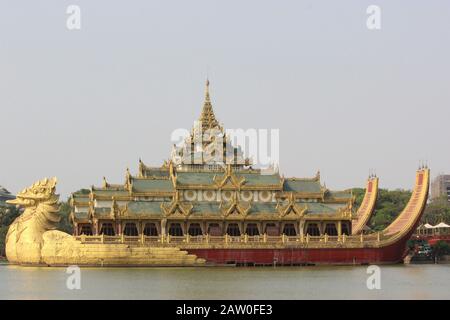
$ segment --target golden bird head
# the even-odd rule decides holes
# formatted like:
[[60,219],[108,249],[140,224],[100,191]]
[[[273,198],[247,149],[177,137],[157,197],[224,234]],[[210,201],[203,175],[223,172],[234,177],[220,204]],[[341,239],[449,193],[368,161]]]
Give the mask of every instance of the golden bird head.
[[57,181],[56,177],[50,179],[46,178],[34,183],[33,185],[25,189],[18,193],[15,199],[11,200],[7,200],[7,203],[20,206],[26,207],[30,207],[35,206],[42,202],[44,202],[49,205],[57,204],[60,196],[55,194]]

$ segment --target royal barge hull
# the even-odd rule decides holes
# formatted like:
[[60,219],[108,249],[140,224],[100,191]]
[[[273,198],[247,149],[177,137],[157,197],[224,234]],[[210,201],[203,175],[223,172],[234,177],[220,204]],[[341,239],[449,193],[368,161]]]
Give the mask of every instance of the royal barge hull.
[[[59,231],[48,231],[40,234],[43,241],[38,243],[31,235],[24,236],[24,222],[36,228],[49,229],[58,221],[57,208],[57,197],[54,192],[57,179],[44,179],[21,193],[14,202],[23,202],[30,197],[35,197],[34,189],[44,190],[40,204],[45,210],[30,209],[20,216],[10,228],[7,236],[6,251],[8,259],[11,263],[26,265],[39,265],[128,266],[194,266],[217,265],[326,265],[394,264],[401,262],[407,253],[407,243],[417,226],[424,211],[428,196],[429,182],[429,169],[423,168],[416,173],[416,183],[409,201],[405,208],[391,224],[379,233],[332,236],[285,236],[276,237],[268,236],[248,236],[232,237],[228,236],[172,237],[168,236],[155,239],[147,239],[143,236],[128,238],[122,235],[118,237],[92,236],[72,236]],[[17,241],[18,231],[22,241]],[[365,212],[362,216],[370,213]]]
[[[397,218],[384,230],[378,235],[376,240],[368,241],[361,241],[359,245],[355,243],[351,244],[342,242],[334,247],[330,244],[328,248],[325,243],[320,248],[299,247],[243,249],[234,248],[194,249],[186,249],[191,254],[204,259],[209,263],[216,264],[259,265],[292,265],[325,264],[342,265],[365,264],[393,264],[402,262],[408,252],[407,243],[419,223],[425,209],[429,188],[429,168],[419,169],[416,175],[416,182],[410,199],[407,205]],[[353,234],[353,238],[358,237]]]
[[206,260],[208,264],[217,265],[261,266],[276,265],[283,265],[287,266],[298,265],[350,265],[373,264],[394,264],[402,262],[407,253],[406,244],[409,237],[388,246],[381,248],[319,248],[315,249],[309,248],[302,249],[294,248],[272,249],[187,249],[188,253]]

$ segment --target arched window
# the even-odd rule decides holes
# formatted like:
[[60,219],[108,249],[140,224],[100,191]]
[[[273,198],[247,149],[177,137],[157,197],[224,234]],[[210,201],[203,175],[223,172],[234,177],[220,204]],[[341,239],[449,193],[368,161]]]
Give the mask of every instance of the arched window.
[[330,236],[337,236],[338,234],[336,227],[337,226],[333,223],[327,223],[325,229],[325,234],[329,235]]
[[230,223],[227,228],[227,234],[230,236],[239,236],[241,235],[239,227],[237,223]]
[[320,236],[320,231],[317,224],[315,223],[311,223],[309,224],[308,224],[306,232],[308,234],[311,236]]
[[93,228],[89,225],[82,225],[80,231],[80,235],[84,234],[85,235],[91,235],[93,234],[92,229]]
[[189,227],[188,232],[190,236],[197,236],[202,235],[202,230],[199,223],[191,223]]
[[288,223],[287,225],[286,223],[283,229],[283,233],[288,236],[296,236],[297,234],[295,229],[294,224]]
[[158,236],[158,231],[156,226],[155,223],[146,223],[144,227],[143,234],[146,236]]
[[267,223],[265,229],[265,233],[269,236],[278,236],[280,235],[279,228],[275,223]]
[[180,223],[172,223],[170,226],[169,231],[169,235],[174,236],[183,236],[183,231],[181,227]]
[[347,235],[349,235],[350,234],[349,227],[348,223],[344,223],[343,221],[341,228],[341,233]]
[[123,233],[126,236],[138,236],[138,230],[135,223],[126,223],[125,226]]
[[113,227],[112,223],[103,223],[101,227],[100,234],[101,234],[109,236],[115,236],[115,231]]
[[218,223],[210,223],[208,227],[208,231],[207,233],[212,236],[222,236],[222,230]]
[[250,236],[255,236],[259,235],[259,230],[256,223],[248,223],[246,229],[246,234],[248,234]]

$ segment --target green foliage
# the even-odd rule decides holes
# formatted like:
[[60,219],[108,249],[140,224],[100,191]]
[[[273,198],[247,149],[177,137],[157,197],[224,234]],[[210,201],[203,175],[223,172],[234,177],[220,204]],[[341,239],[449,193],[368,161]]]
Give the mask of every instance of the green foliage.
[[76,194],[80,194],[85,195],[90,193],[90,190],[88,189],[80,189],[77,191],[73,193]]
[[[380,231],[387,227],[402,211],[411,197],[411,191],[405,190],[395,190],[379,189],[378,198],[376,202],[374,214],[367,225],[374,231]],[[353,189],[353,193],[356,198],[355,203],[355,207],[358,208],[361,204],[364,197],[365,190],[360,188]]]
[[406,206],[411,196],[411,191],[405,190],[392,190],[380,189],[373,216],[369,222],[369,227],[376,231],[380,231],[387,227],[402,211]]
[[437,242],[436,243],[432,248],[434,256],[439,258],[440,257],[447,254],[450,254],[450,245],[445,241],[441,240]]
[[0,256],[5,256],[5,241],[9,226],[20,214],[19,210],[15,207],[11,206],[8,206],[4,207],[0,207]]
[[365,193],[365,189],[361,188],[356,188],[352,189],[353,196],[355,197],[355,201],[354,205],[357,209],[360,206],[363,200]]
[[446,196],[438,198],[432,200],[428,203],[422,218],[422,223],[429,223],[433,225],[437,224],[441,222],[450,222],[450,204],[448,201]]
[[67,233],[72,234],[73,229],[72,225],[69,220],[70,212],[71,212],[71,208],[68,202],[62,202],[60,203],[60,207],[59,214],[61,215],[61,219],[57,228],[59,230],[63,231]]

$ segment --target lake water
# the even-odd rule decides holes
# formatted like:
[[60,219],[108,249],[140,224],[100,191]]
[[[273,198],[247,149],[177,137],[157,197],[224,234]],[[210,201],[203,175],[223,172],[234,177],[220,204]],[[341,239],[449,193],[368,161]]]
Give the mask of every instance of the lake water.
[[0,299],[450,299],[450,265],[406,265],[380,266],[380,279],[381,289],[368,290],[366,282],[369,275],[366,266],[338,267],[298,267],[236,268],[226,267],[222,268],[212,267],[190,268],[81,268],[81,289],[68,290],[66,283],[69,276],[64,268],[32,267],[22,267],[10,265],[0,265]]

